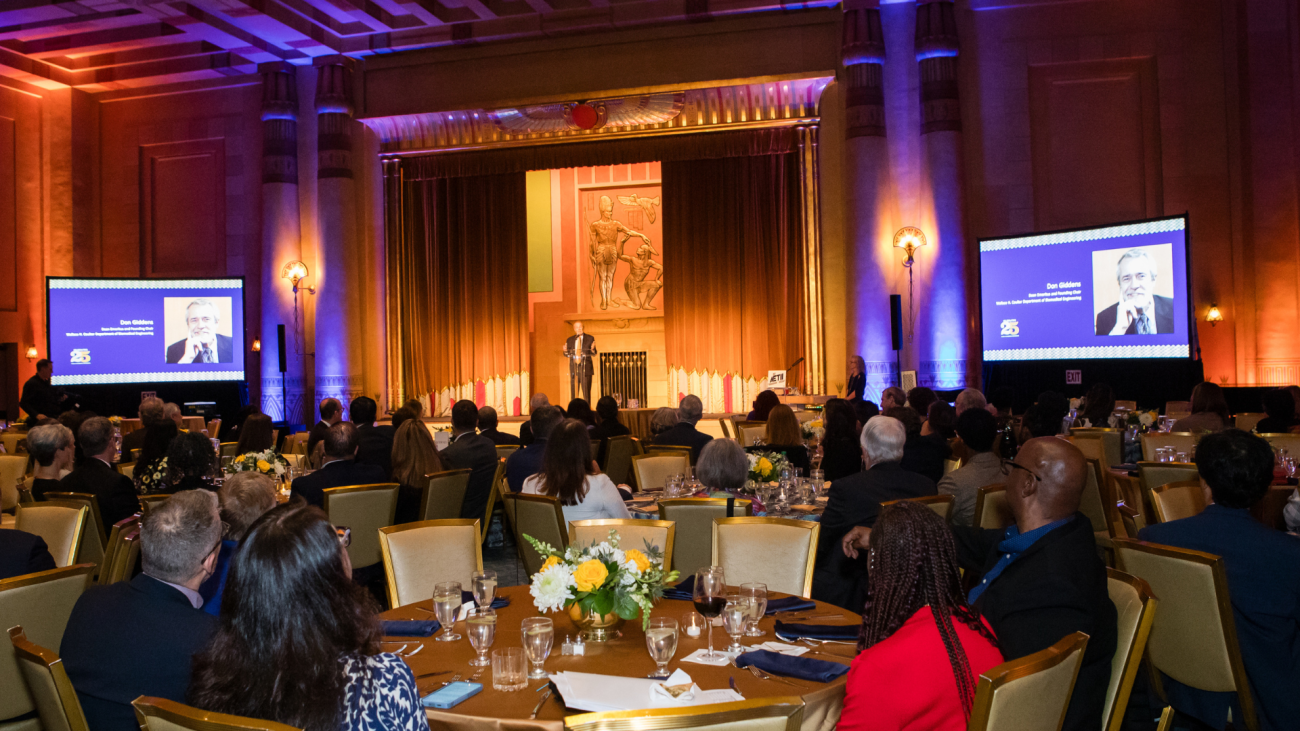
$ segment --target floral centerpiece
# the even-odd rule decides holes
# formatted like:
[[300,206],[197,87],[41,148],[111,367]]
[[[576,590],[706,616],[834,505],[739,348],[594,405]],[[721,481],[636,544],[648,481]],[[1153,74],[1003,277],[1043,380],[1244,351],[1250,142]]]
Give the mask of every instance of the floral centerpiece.
[[120,428],[122,421],[122,417],[118,416],[110,416],[108,418],[111,425],[115,428]]
[[765,483],[779,480],[782,470],[789,467],[788,461],[783,453],[775,452],[752,452],[747,454],[749,465],[748,479],[756,483]]
[[289,462],[272,448],[261,452],[251,452],[240,455],[233,460],[227,470],[232,473],[241,472],[259,472],[278,480],[283,480],[289,471]]
[[541,568],[532,578],[530,592],[538,610],[544,612],[566,610],[585,638],[592,641],[607,641],[622,622],[642,614],[643,628],[647,626],[654,602],[662,597],[664,585],[675,581],[680,576],[676,570],[664,570],[662,550],[645,540],[645,551],[619,548],[618,531],[611,530],[607,541],[584,546],[575,544],[561,551],[528,535],[523,537],[546,559]]
[[1143,430],[1149,430],[1158,420],[1158,412],[1154,410],[1147,411],[1131,411],[1124,413],[1122,422],[1120,415],[1112,415],[1110,426],[1114,428],[1136,426]]
[[805,441],[820,441],[824,435],[824,431],[823,420],[818,419],[801,423],[801,428],[802,436]]

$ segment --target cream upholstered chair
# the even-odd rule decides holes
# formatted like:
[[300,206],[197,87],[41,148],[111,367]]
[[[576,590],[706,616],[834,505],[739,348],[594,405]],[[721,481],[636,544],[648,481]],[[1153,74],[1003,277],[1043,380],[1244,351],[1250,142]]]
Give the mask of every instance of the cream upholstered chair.
[[626,435],[609,438],[606,443],[602,471],[616,484],[628,484],[631,471],[632,457],[641,453],[639,442],[635,437]]
[[1190,432],[1172,432],[1164,433],[1159,432],[1155,433],[1142,434],[1141,438],[1143,461],[1156,461],[1156,449],[1164,447],[1172,447],[1177,452],[1184,452],[1190,457],[1194,452],[1198,437]]
[[0,454],[0,510],[11,510],[19,503],[17,485],[20,477],[25,474],[28,461],[28,455]]
[[1197,515],[1205,509],[1206,505],[1202,488],[1199,479],[1177,482],[1173,482],[1154,488],[1151,493],[1152,507],[1157,522],[1168,522]]
[[133,479],[134,475],[134,469],[137,463],[133,461],[131,462],[122,462],[117,464],[117,471],[121,474]]
[[893,500],[881,503],[882,508],[886,506],[905,501],[911,502],[915,502],[927,505],[946,522],[950,521],[955,499],[953,495],[939,495]]
[[799,731],[803,725],[804,703],[800,696],[767,698],[722,704],[580,714],[568,716],[564,722],[565,731],[666,731],[670,729],[690,729],[697,731]]
[[1225,570],[1221,558],[1212,554],[1127,539],[1117,539],[1115,543],[1116,558],[1122,570],[1145,580],[1160,599],[1160,606],[1148,640],[1147,658],[1154,668],[1185,685],[1209,692],[1237,692],[1243,715],[1241,722],[1252,731],[1259,730],[1253,699],[1240,653]]
[[147,519],[151,511],[169,498],[171,494],[153,494],[151,495],[143,495],[137,496],[141,506],[141,515]]
[[379,529],[393,525],[399,487],[397,483],[380,483],[324,489],[324,509],[333,525],[351,527],[352,536],[348,551],[349,557],[354,568],[370,566],[381,562],[382,558],[379,542]]
[[967,727],[969,731],[995,731],[1029,729],[1037,731],[1060,731],[1089,637],[1076,631],[1045,650],[999,665],[981,674],[978,680],[975,698]]
[[1257,423],[1267,417],[1266,413],[1244,412],[1233,415],[1233,427],[1239,429],[1246,431],[1253,431]]
[[749,582],[764,582],[770,590],[805,597],[810,596],[820,526],[818,522],[764,517],[714,518],[712,565],[723,567],[729,585],[738,585]]
[[1156,613],[1157,601],[1148,584],[1139,578],[1112,568],[1107,568],[1109,595],[1117,610],[1117,645],[1112,660],[1112,670],[1103,713],[1105,724],[1103,731],[1120,731],[1133,683],[1138,671]]
[[738,421],[735,425],[740,442],[743,447],[754,446],[756,439],[763,439],[766,434],[766,422],[760,422]]
[[752,515],[752,501],[743,499],[713,498],[674,498],[657,501],[660,520],[675,522],[677,528],[670,568],[678,570],[682,577],[693,575],[698,568],[712,565],[713,555],[713,519]]
[[220,457],[233,457],[238,456],[237,450],[238,444],[237,442],[220,442]]
[[689,455],[685,453],[661,453],[655,454],[649,453],[631,456],[632,471],[635,480],[634,486],[637,491],[655,490],[664,488],[668,478],[676,474],[686,474],[690,468]]
[[976,501],[973,525],[978,528],[1000,529],[1009,526],[1014,520],[1006,500],[1006,487],[1002,484],[994,484],[978,488],[976,495]]
[[456,580],[466,587],[470,586],[472,573],[483,569],[478,519],[448,519],[444,520],[429,520],[381,528],[379,538],[388,588],[388,598],[391,608],[429,599],[436,583]]
[[1167,415],[1179,413],[1191,413],[1191,401],[1167,401],[1165,405],[1165,414]]
[[84,504],[59,501],[37,503],[15,506],[15,528],[38,535],[45,541],[57,567],[61,568],[75,563],[87,522],[91,519],[88,508]]
[[1139,482],[1141,489],[1141,504],[1131,506],[1142,511],[1144,521],[1148,524],[1157,523],[1152,504],[1151,492],[1157,487],[1173,482],[1182,482],[1200,479],[1195,463],[1166,463],[1142,461],[1138,463]]
[[617,530],[619,537],[621,550],[635,549],[647,553],[647,542],[659,550],[663,556],[663,566],[668,567],[672,566],[672,555],[676,529],[674,521],[660,520],[628,519],[590,519],[568,522],[568,544],[588,544],[597,543],[607,540],[610,530]]
[[1085,483],[1080,499],[1080,510],[1091,522],[1096,540],[1100,543],[1109,543],[1109,537],[1105,506],[1103,499],[1098,473],[1090,467],[1085,472]]
[[93,493],[50,492],[45,495],[47,503],[56,502],[69,505],[80,504],[85,505],[89,512],[84,524],[77,555],[73,563],[93,563],[99,566],[103,564],[107,540],[97,498]]
[[427,483],[422,490],[419,514],[421,521],[454,519],[459,517],[472,470],[467,468],[432,473],[425,476]]
[[103,568],[101,568],[101,583],[110,584],[131,580],[140,555],[140,526],[136,524],[120,534],[120,543],[113,552],[112,563],[105,578]]
[[[33,643],[43,647],[59,647],[71,612],[77,600],[90,584],[94,568],[90,565],[78,565],[0,580],[0,627],[22,626],[26,637]],[[0,718],[11,719],[36,709],[33,698],[27,691],[11,643],[0,642],[0,710]]]
[[144,731],[300,731],[294,727],[276,722],[205,711],[165,699],[145,696],[141,696],[132,702],[140,728]]
[[1102,461],[1105,457],[1101,439],[1076,436],[1072,436],[1071,441],[1083,454],[1086,459]]
[[138,532],[140,521],[140,515],[133,515],[118,522],[112,527],[104,553],[104,557],[98,571],[96,583],[103,585],[111,583],[110,579],[112,575],[118,553],[124,545],[126,536],[134,532]]
[[288,435],[282,445],[282,452],[285,454],[296,454],[306,456],[307,454],[306,446],[310,437],[310,431],[304,431]]
[[496,445],[496,451],[499,459],[508,459],[508,457],[520,448],[520,445]]
[[1101,441],[1100,447],[1103,458],[1103,465],[1107,467],[1123,463],[1123,430],[1105,427],[1077,427],[1071,429],[1071,434],[1074,438],[1077,445],[1081,439],[1096,439]]
[[56,652],[37,645],[28,640],[21,626],[9,628],[9,636],[19,668],[36,707],[43,731],[90,731],[77,696],[61,660]]
[[685,455],[688,461],[692,464],[692,450],[689,446],[669,445],[657,445],[650,443],[643,445],[644,455]]
[[1258,435],[1267,441],[1274,450],[1285,448],[1292,455],[1300,455],[1300,434],[1286,433],[1262,433]]
[[559,498],[541,495],[511,493],[504,496],[506,503],[514,506],[506,511],[514,516],[514,530],[516,542],[521,552],[525,570],[530,576],[540,570],[544,558],[522,537],[526,535],[562,550],[568,543],[562,507]]

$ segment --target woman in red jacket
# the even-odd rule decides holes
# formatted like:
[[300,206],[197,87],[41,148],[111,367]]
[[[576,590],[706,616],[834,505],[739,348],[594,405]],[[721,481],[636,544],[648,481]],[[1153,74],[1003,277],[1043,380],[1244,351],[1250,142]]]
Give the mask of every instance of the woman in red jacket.
[[859,653],[852,663],[847,680],[847,691],[838,731],[964,731],[972,708],[978,674],[1004,661],[991,630],[968,604],[961,590],[954,543],[943,519],[922,503],[902,501],[882,510],[869,539],[868,569],[869,599],[859,638]]

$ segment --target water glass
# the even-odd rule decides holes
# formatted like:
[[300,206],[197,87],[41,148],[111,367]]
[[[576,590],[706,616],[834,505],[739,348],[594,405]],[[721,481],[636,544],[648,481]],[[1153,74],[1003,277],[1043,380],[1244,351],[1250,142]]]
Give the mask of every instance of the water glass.
[[751,613],[751,602],[737,594],[729,596],[722,612],[723,627],[731,639],[731,644],[727,647],[727,652],[736,653],[744,652],[744,648],[739,639],[744,636]]
[[466,629],[470,643],[478,656],[468,664],[475,667],[485,667],[490,665],[488,653],[494,641],[497,618],[494,609],[482,607],[477,607],[468,613],[466,620]]
[[1297,467],[1296,458],[1287,456],[1283,459],[1283,468],[1287,477],[1292,478],[1296,477]]
[[455,620],[462,602],[462,591],[460,582],[442,582],[436,584],[433,595],[435,613],[444,630],[436,640],[447,642],[460,639],[460,635],[453,632]]
[[548,675],[544,669],[544,663],[553,647],[554,633],[553,622],[550,618],[540,617],[534,617],[523,620],[521,630],[525,652],[529,661],[533,665],[527,677],[535,679],[546,678]]
[[1189,456],[1187,452],[1180,452],[1182,451],[1176,453],[1175,457],[1175,461],[1182,463],[1186,463],[1189,462]]
[[491,652],[492,682],[494,690],[507,692],[523,690],[527,686],[527,676],[524,649],[517,647],[510,647],[496,650]]
[[668,676],[667,665],[673,657],[677,647],[679,630],[677,621],[671,618],[652,618],[645,632],[647,648],[651,658],[656,664],[656,670],[647,676],[653,678],[664,678]]
[[498,583],[496,571],[490,570],[472,572],[471,579],[472,593],[477,607],[490,607],[494,598],[495,589]]
[[764,636],[766,632],[758,627],[759,620],[765,616],[767,601],[767,588],[765,583],[743,583],[740,588],[740,595],[749,599],[751,603],[750,608],[750,617],[745,635],[752,637]]

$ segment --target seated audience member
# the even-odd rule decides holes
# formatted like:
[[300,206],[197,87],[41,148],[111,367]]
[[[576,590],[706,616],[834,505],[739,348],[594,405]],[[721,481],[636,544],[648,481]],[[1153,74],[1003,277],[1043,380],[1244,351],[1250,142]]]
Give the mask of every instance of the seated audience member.
[[524,480],[522,493],[547,495],[560,498],[565,522],[578,520],[612,518],[630,519],[630,515],[617,488],[608,476],[596,471],[590,448],[590,439],[585,424],[575,419],[566,419],[555,427],[549,436],[544,454],[542,471]]
[[1300,530],[1300,489],[1293,491],[1284,508],[1284,520],[1288,531],[1295,533]]
[[998,419],[999,429],[1003,428],[1008,423],[1014,419],[1013,412],[1015,392],[1011,386],[1002,386],[992,390],[990,403],[996,411],[996,415]]
[[89,493],[96,496],[104,526],[105,535],[111,533],[112,525],[140,511],[139,502],[131,479],[117,472],[112,463],[117,446],[111,422],[105,417],[93,417],[83,423],[78,434],[78,440],[85,456],[66,477],[59,481],[59,492]]
[[249,404],[236,413],[233,419],[223,423],[219,433],[219,437],[222,442],[238,442],[243,423],[252,415],[262,413],[257,404]]
[[861,564],[847,560],[839,547],[842,537],[856,526],[870,527],[874,524],[884,501],[936,495],[935,483],[925,476],[902,469],[900,464],[907,436],[902,422],[889,416],[876,416],[865,425],[860,438],[866,470],[833,482],[830,488],[828,501],[821,522],[821,529],[813,580],[813,596],[817,599],[856,611],[862,608]]
[[132,479],[137,493],[141,495],[156,494],[164,494],[173,492],[173,480],[167,457],[169,449],[179,434],[174,421],[164,419],[144,429],[146,437],[133,471]]
[[921,428],[921,436],[930,437],[947,442],[955,437],[955,423],[957,416],[955,408],[940,399],[931,403],[927,417]]
[[74,439],[71,430],[60,424],[32,427],[27,434],[27,445],[28,451],[36,461],[31,489],[31,495],[34,500],[45,500],[45,493],[62,491],[59,481],[71,471],[75,455]]
[[379,466],[387,476],[392,473],[391,458],[395,434],[395,427],[387,425],[376,425],[378,410],[376,402],[369,397],[361,396],[352,400],[349,407],[349,412],[352,422],[357,428],[358,440],[358,449],[355,461],[359,464],[366,464]]
[[[1300,540],[1262,524],[1252,517],[1249,510],[1268,493],[1273,477],[1274,454],[1266,440],[1239,430],[1232,429],[1204,436],[1196,446],[1195,459],[1207,508],[1194,517],[1148,526],[1138,533],[1140,540],[1214,554],[1223,559],[1241,655],[1262,729],[1294,728],[1300,717],[1300,694],[1295,687],[1300,674]],[[1242,717],[1234,694],[1207,692],[1191,688],[1165,676],[1164,688],[1171,705],[1181,713],[1190,715],[1216,729],[1224,728],[1231,702],[1234,720]]]
[[823,458],[821,464],[825,480],[834,481],[858,472],[862,470],[862,452],[855,426],[856,417],[853,406],[850,402],[840,399],[832,399],[826,403],[823,412],[823,424],[824,432],[821,443],[823,452]]
[[785,404],[778,404],[769,411],[763,445],[747,447],[747,451],[756,452],[778,452],[784,454],[791,467],[801,469],[804,477],[809,476],[810,462],[807,448],[804,444],[801,427],[792,409]]
[[[215,490],[211,475],[218,466],[217,457],[210,440],[200,433],[187,432],[179,435],[172,441],[167,454],[167,461],[172,480],[171,492],[198,489]],[[248,424],[244,431],[248,434]]]
[[324,463],[321,468],[307,475],[294,479],[291,485],[291,495],[302,498],[311,505],[323,508],[325,488],[383,483],[388,479],[380,467],[373,465],[363,465],[355,463],[355,457],[358,446],[356,428],[351,422],[341,422],[328,429],[324,442]]
[[968,409],[974,408],[984,410],[988,410],[988,403],[983,393],[977,389],[973,388],[967,388],[960,391],[955,401],[954,406],[955,414],[954,418],[958,417]]
[[590,429],[595,426],[595,420],[594,413],[591,409],[589,402],[581,398],[575,398],[570,401],[566,410],[566,417],[580,421]]
[[45,541],[38,535],[14,529],[0,529],[0,580],[42,571],[53,570],[57,567]]
[[[541,408],[545,406],[551,406],[549,399],[545,393],[536,393],[531,396],[529,414],[534,414]],[[520,432],[521,446],[529,446],[535,437],[533,436],[531,420],[521,425]]]
[[608,441],[614,437],[631,435],[630,429],[619,421],[618,416],[619,410],[618,403],[612,396],[602,396],[596,403],[596,426],[590,430],[591,437],[600,441],[600,447],[597,457],[599,464],[605,464]]
[[95,416],[92,412],[88,412],[65,411],[57,417],[57,422],[70,429],[76,442],[74,461],[74,467],[82,461],[85,456],[79,441],[80,426],[87,420]]
[[429,727],[411,668],[397,655],[379,652],[382,632],[373,601],[352,580],[348,555],[325,516],[313,507],[293,503],[273,509],[252,526],[231,562],[219,622],[209,642],[194,659],[194,672],[186,702],[203,710],[274,721],[297,728],[324,731],[362,731],[370,728],[391,731],[426,731]]
[[1025,440],[1035,438],[1055,436],[1061,433],[1064,420],[1069,411],[1069,401],[1059,393],[1048,391],[1040,394],[1036,402],[1026,411],[1022,420],[1022,431],[1021,438]]
[[510,490],[516,493],[521,492],[526,479],[542,471],[543,457],[549,437],[555,426],[563,420],[562,412],[556,407],[545,404],[533,411],[527,424],[532,440],[528,445],[510,455],[506,461],[506,480]]
[[502,432],[498,429],[499,422],[496,410],[488,405],[478,409],[478,422],[480,435],[486,437],[496,445],[501,446],[520,445],[520,438],[508,433]]
[[463,519],[477,518],[483,521],[499,458],[491,440],[476,433],[478,410],[473,401],[461,400],[453,405],[451,419],[453,436],[449,445],[440,452],[440,456],[449,469],[461,469],[468,468],[472,470],[460,516]]
[[679,421],[671,428],[655,436],[652,443],[656,445],[691,447],[691,460],[694,464],[698,459],[701,449],[714,438],[697,430],[696,425],[702,417],[703,405],[698,396],[689,394],[681,400],[677,414]]
[[1260,434],[1283,433],[1289,432],[1297,423],[1295,416],[1295,403],[1289,392],[1282,389],[1276,389],[1263,394],[1263,405],[1267,416],[1256,424],[1254,431]]
[[923,475],[933,482],[937,482],[944,475],[944,463],[951,455],[951,449],[946,440],[936,436],[923,436],[921,432],[924,425],[916,411],[910,407],[898,407],[887,411],[884,415],[897,419],[903,424],[907,435],[906,443],[900,465],[905,470]]
[[1229,427],[1230,417],[1228,406],[1221,387],[1211,382],[1203,382],[1194,387],[1191,398],[1191,414],[1175,421],[1171,428],[1171,432],[1217,432]]
[[855,434],[860,433],[862,427],[868,421],[875,416],[880,415],[881,411],[877,404],[871,401],[865,401],[861,402],[853,402],[854,415],[856,419],[855,430]]
[[429,430],[419,420],[408,420],[398,429],[393,443],[391,456],[392,480],[400,485],[395,521],[398,525],[422,519],[419,513],[425,488],[428,484],[427,475],[447,470],[437,450]]
[[890,409],[895,408],[903,407],[907,405],[907,394],[900,388],[895,386],[887,388],[882,392],[881,402],[879,408],[882,413]]
[[1300,413],[1300,386],[1294,385],[1290,385],[1281,388],[1291,394],[1295,405],[1295,409],[1296,413]]
[[121,447],[124,461],[135,461],[135,457],[131,453],[135,450],[143,449],[147,427],[160,422],[164,419],[164,401],[155,397],[150,397],[142,400],[138,409],[141,426],[123,436]]
[[1005,477],[1002,473],[1001,460],[991,451],[998,435],[996,418],[985,409],[967,409],[957,418],[956,432],[965,448],[967,458],[963,466],[943,476],[938,483],[937,490],[939,495],[953,495],[954,501],[950,524],[970,526],[973,522],[977,492],[980,487],[1004,483]]
[[771,390],[760,391],[753,403],[753,410],[747,415],[746,420],[751,421],[766,421],[772,408],[780,404],[779,397]]
[[164,403],[164,418],[173,421],[181,432],[188,431],[185,427],[185,422],[182,411],[179,405],[171,402]]
[[405,402],[404,407],[410,409],[414,414],[416,418],[423,418],[425,409],[423,402],[418,399],[412,398]]
[[729,439],[711,440],[701,451],[699,460],[695,469],[695,475],[703,486],[712,492],[739,493],[748,478],[749,466],[748,457],[738,443]]
[[202,490],[182,492],[157,505],[140,529],[143,572],[130,581],[89,588],[77,599],[58,650],[91,729],[98,731],[139,731],[131,701],[143,695],[184,702],[191,675],[191,658],[207,643],[217,619],[202,611],[203,600],[197,589],[213,573],[221,543],[221,525],[216,494]]
[[651,418],[650,428],[651,436],[651,442],[661,434],[668,432],[678,423],[679,419],[677,410],[669,407],[658,407]]
[[202,609],[215,617],[219,612],[231,557],[251,525],[262,515],[277,505],[277,487],[275,481],[268,475],[252,471],[236,473],[226,478],[217,492],[221,517],[225,529],[217,561],[212,574],[198,589],[205,602]]
[[413,420],[419,423],[423,422],[415,412],[404,406],[393,412],[391,419],[392,425],[395,432],[404,423],[409,420]]
[[240,456],[252,453],[261,453],[274,447],[274,430],[271,416],[259,413],[249,416],[245,421],[236,447],[235,454]]
[[907,392],[907,405],[913,409],[921,416],[923,420],[928,417],[930,406],[939,399],[932,389],[918,386],[911,389]]
[[306,454],[312,455],[318,442],[322,441],[330,428],[343,420],[342,402],[334,398],[326,398],[319,404],[320,420],[311,428],[306,448]]
[[852,662],[846,684],[846,693],[837,731],[877,729],[925,729],[935,731],[965,731],[974,700],[978,675],[1004,661],[992,631],[963,595],[952,536],[942,518],[923,505],[905,502],[883,508],[868,541],[873,558],[868,580],[871,603],[864,613],[859,639],[859,652]]
[[1094,427],[1108,427],[1110,415],[1114,412],[1115,400],[1111,387],[1102,381],[1092,385],[1085,395],[1077,415],[1079,424]]

